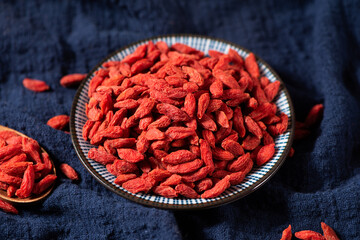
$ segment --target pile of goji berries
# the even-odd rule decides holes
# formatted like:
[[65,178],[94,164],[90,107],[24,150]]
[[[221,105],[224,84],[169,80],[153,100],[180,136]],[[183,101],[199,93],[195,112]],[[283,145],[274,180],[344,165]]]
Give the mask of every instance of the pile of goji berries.
[[[295,233],[295,237],[299,239],[308,240],[339,240],[339,239],[334,230],[329,226],[323,222],[321,222],[321,227],[323,231],[323,235],[317,232],[310,230],[305,230],[299,231]],[[292,238],[292,234],[291,225],[290,225],[282,232],[282,236],[280,240],[291,240]]]
[[[5,130],[0,132],[0,189],[6,191],[8,197],[28,198],[32,196],[41,194],[53,184],[56,178],[53,172],[53,165],[47,153],[41,151],[41,148],[36,140],[26,137],[21,136],[14,132]],[[17,210],[9,204],[1,200],[0,208],[8,212],[17,213]]]
[[[41,151],[41,147],[36,140],[26,137],[21,136],[12,131],[0,131],[0,189],[6,191],[6,195],[11,198],[15,197],[22,198],[27,198],[41,194],[54,184],[57,177],[54,173],[52,163],[47,153]],[[25,78],[22,85],[29,90],[36,92],[41,92],[48,91],[50,88],[44,81],[35,79]],[[48,120],[47,125],[58,130],[67,130],[69,122],[69,116],[65,115],[60,115],[52,117]],[[80,74],[76,73],[64,76],[60,81],[60,84],[65,87],[69,87],[77,85],[85,78],[86,74]],[[64,163],[60,165],[60,169],[66,177],[72,180],[79,180],[78,173],[69,165]],[[11,204],[0,199],[0,209],[11,213],[18,214],[18,210]]]
[[106,62],[90,81],[88,93],[89,101],[86,105],[87,121],[83,128],[83,138],[98,147],[90,149],[88,157],[106,166],[109,172],[117,176],[115,183],[133,193],[142,192],[146,193],[151,192],[166,197],[172,198],[181,195],[188,198],[212,198],[218,196],[230,186],[239,184],[251,170],[254,163],[260,166],[269,161],[275,153],[274,137],[286,132],[289,117],[283,113],[278,114],[276,105],[272,102],[279,91],[280,81],[270,82],[267,77],[261,75],[253,52],[244,59],[234,50],[230,49],[227,55],[210,49],[208,57],[202,52],[181,43],[174,44],[170,47],[164,42],[160,41],[155,44],[151,41],[141,46],[122,60]]

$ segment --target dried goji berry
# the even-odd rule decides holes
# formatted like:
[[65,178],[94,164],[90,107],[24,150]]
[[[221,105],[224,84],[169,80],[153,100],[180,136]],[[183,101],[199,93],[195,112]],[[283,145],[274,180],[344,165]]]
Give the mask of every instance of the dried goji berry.
[[0,170],[5,173],[13,176],[22,177],[25,171],[29,165],[34,165],[30,162],[14,162],[16,163],[8,164],[4,164],[0,165]]
[[29,90],[36,92],[41,92],[49,90],[50,88],[44,81],[40,80],[33,79],[27,78],[26,77],[23,81],[23,86]]
[[199,120],[200,125],[205,129],[212,131],[216,131],[217,129],[217,127],[215,121],[208,115],[210,114],[204,114],[202,118],[200,119]]
[[215,148],[216,140],[214,135],[212,131],[205,129],[202,131],[202,135],[203,137],[208,143],[212,148]]
[[157,153],[158,154],[160,152],[154,150],[164,150],[162,154],[160,155],[168,155],[167,152],[169,150],[170,146],[170,142],[166,140],[161,140],[159,141],[155,141],[151,143],[149,150],[149,152],[153,152],[154,156],[159,159],[160,159],[164,156],[158,157]]
[[205,191],[209,189],[213,186],[213,183],[211,179],[209,178],[205,178],[196,183],[196,190],[197,192],[201,192]]
[[134,173],[138,171],[138,168],[136,164],[128,162],[124,160],[116,159],[113,164],[108,164],[107,167],[108,171],[110,168],[110,170],[112,174],[117,176],[121,174]]
[[267,126],[261,121],[257,121],[259,122],[256,122],[261,129],[261,130],[265,131],[267,128]]
[[144,117],[149,114],[155,105],[155,100],[150,98],[148,98],[141,102],[141,103],[135,112],[133,116],[137,119],[143,118]]
[[27,154],[28,157],[37,163],[42,163],[42,162],[40,154],[40,147],[37,141],[33,139],[24,137],[23,139],[22,137],[22,148],[23,152]]
[[95,148],[91,148],[88,153],[88,157],[91,159],[104,165],[111,163],[113,163],[117,158],[111,154],[107,153],[108,152],[99,151],[99,150]]
[[60,80],[60,84],[64,87],[71,87],[79,85],[82,81],[87,75],[88,74],[72,73],[74,74],[70,74],[63,76]]
[[281,122],[278,123],[274,125],[270,125],[268,128],[269,133],[275,136],[279,135],[285,132],[288,126],[288,116],[286,114],[282,113],[280,115]]
[[264,91],[267,97],[267,100],[270,102],[274,99],[277,94],[279,90],[280,85],[280,81],[276,81],[274,82],[273,82],[267,85],[264,89]]
[[198,157],[202,156],[201,155],[200,151],[200,147],[198,146],[192,145],[191,144],[189,148],[190,150],[190,151],[196,155]]
[[181,183],[182,178],[181,176],[176,174],[173,174],[164,181],[159,185],[166,186],[175,186]]
[[213,70],[213,75],[214,75],[216,79],[220,80],[224,85],[231,89],[240,89],[240,87],[238,83],[235,78],[225,72],[221,70]]
[[58,130],[62,130],[69,126],[70,117],[67,115],[58,115],[53,117],[48,120],[47,125],[53,128]]
[[325,239],[328,240],[339,240],[339,239],[334,230],[329,226],[323,222],[321,222],[321,227],[323,231]]
[[82,131],[82,135],[84,140],[87,141],[91,130],[95,123],[94,121],[88,120],[83,127]]
[[229,128],[229,121],[226,115],[223,111],[217,111],[215,112],[216,116],[216,121],[220,126],[225,128]]
[[69,165],[65,163],[63,163],[60,165],[60,169],[64,175],[68,178],[72,180],[78,180],[79,178],[77,172]]
[[252,93],[255,99],[257,100],[258,104],[263,104],[269,102],[267,97],[264,91],[261,87],[262,86],[254,86],[253,91],[252,89]]
[[217,58],[223,55],[224,55],[224,53],[214,50],[209,50],[208,53],[212,58]]
[[234,128],[242,139],[244,137],[246,133],[246,129],[245,129],[243,117],[242,112],[240,107],[236,107],[234,111]]
[[162,181],[167,178],[171,176],[172,174],[168,170],[160,169],[153,169],[153,170],[149,172],[148,176],[152,177],[156,182],[158,182]]
[[253,135],[249,135],[243,140],[242,145],[242,147],[246,150],[253,150],[260,144],[261,140],[257,137]]
[[9,185],[8,189],[7,187],[7,196],[9,197],[13,197],[15,194],[17,190],[18,189],[14,186],[12,185]]
[[210,85],[209,90],[212,95],[213,98],[218,98],[222,97],[224,89],[223,91],[223,83],[219,80],[217,80],[215,81]]
[[0,208],[4,211],[9,213],[18,214],[18,210],[12,205],[9,203],[5,201],[0,199]]
[[10,145],[4,146],[0,148],[0,161],[4,161],[9,159],[15,156],[21,152],[22,148],[23,147],[19,144],[15,145]]
[[207,93],[205,93],[201,95],[198,100],[198,105],[197,118],[200,119],[202,118],[209,105],[210,101],[210,95]]
[[120,159],[123,159],[129,162],[134,163],[144,160],[144,155],[133,149],[127,148],[120,148],[122,149],[117,149],[117,152]]
[[247,103],[247,107],[253,110],[258,107],[258,101],[254,98],[252,96],[252,99],[251,97]]
[[161,132],[159,129],[155,128],[152,128],[150,129],[146,132],[145,137],[149,140],[160,140],[165,139],[166,136],[165,133]]
[[224,178],[217,183],[211,189],[207,190],[202,194],[201,193],[201,198],[213,198],[218,196],[222,193],[229,187],[230,187],[230,176],[225,176]]
[[228,55],[233,63],[239,65],[239,66],[243,66],[244,65],[244,61],[242,57],[238,54],[238,52],[230,48],[228,54]]
[[178,192],[171,187],[169,186],[159,185],[161,186],[156,186],[153,190],[154,193],[168,198],[174,198],[178,196]]
[[288,157],[290,157],[290,158],[294,156],[295,152],[294,148],[292,147],[291,146],[289,153],[288,152]]
[[[263,89],[270,84],[270,80],[265,76],[261,76],[263,77],[260,77],[260,84]],[[270,99],[269,101],[271,101]]]
[[156,106],[156,107],[159,113],[162,114],[166,115],[171,119],[174,121],[186,121],[190,120],[190,119],[186,112],[183,111],[173,105],[165,103],[161,103]]
[[311,127],[320,122],[323,116],[324,107],[323,104],[318,104],[314,106],[313,106],[309,113],[308,114],[305,121],[305,125],[308,127]]
[[138,107],[139,106],[139,102],[137,100],[133,99],[127,99],[125,100],[119,101],[114,104],[114,108],[118,108],[133,109]]
[[231,133],[232,129],[232,121],[229,121],[229,128],[226,128],[222,127],[213,135],[215,135],[216,143],[220,143],[224,139]]
[[175,148],[181,148],[186,146],[187,145],[187,141],[184,139],[179,139],[175,140],[171,142],[171,146]]
[[25,171],[24,174],[20,187],[16,192],[15,194],[20,198],[26,198],[30,196],[34,186],[35,180],[35,174],[33,165],[29,165]]
[[121,174],[117,175],[116,180],[115,178],[114,183],[119,184],[117,185],[121,185],[125,182],[128,181],[137,177],[137,175],[135,174],[129,173],[131,174]]
[[47,175],[37,183],[35,185],[33,189],[33,193],[36,194],[40,194],[42,193],[52,185],[53,185],[54,181],[56,180],[57,176],[52,174],[49,174]]
[[135,194],[135,193],[142,192],[147,192],[152,188],[152,184],[143,178],[139,177],[133,179],[131,179],[127,181],[122,184],[122,187],[131,192]]
[[202,57],[204,54],[200,51],[187,45],[180,43],[176,43],[172,45],[171,48],[174,49],[179,52],[187,54],[194,54],[200,56],[198,57]]
[[169,172],[177,174],[184,174],[196,171],[197,170],[203,165],[203,161],[199,159],[196,159],[191,161],[174,165],[169,164],[166,168]]
[[190,151],[186,150],[180,150],[172,152],[162,159],[163,162],[171,164],[178,164],[190,161],[195,159],[196,157],[196,155]]
[[324,236],[323,236],[319,233],[314,231],[308,230],[305,230],[297,232],[296,231],[295,236],[296,238],[301,239],[308,240],[306,239],[317,240],[326,240]]
[[147,46],[148,45],[144,44],[136,48],[136,50],[131,54],[125,57],[121,62],[123,63],[127,63],[131,65],[132,64],[138,60],[142,59],[145,55],[146,54]]
[[195,115],[196,105],[196,100],[193,94],[189,92],[185,98],[184,105],[184,109],[183,109],[192,119]]
[[229,161],[234,159],[234,155],[230,152],[222,149],[220,148],[216,148],[212,149],[212,154],[214,158],[215,159],[223,161]]
[[260,149],[257,155],[256,159],[256,163],[259,167],[260,166],[269,161],[273,156],[275,152],[275,145],[274,143],[272,144],[266,145]]
[[267,131],[263,130],[262,132],[263,136],[262,142],[263,140],[263,145],[268,145],[274,143],[274,139],[272,137]]
[[200,73],[198,71],[191,67],[185,66],[182,67],[183,72],[187,74],[189,77],[189,81],[195,83],[200,87],[204,85],[204,80]]
[[235,156],[239,156],[245,153],[243,149],[239,143],[230,139],[228,139],[223,141],[222,140],[221,147],[227,151],[232,153]]
[[0,132],[0,136],[2,139],[7,140],[12,137],[19,136],[16,132],[13,131],[3,130],[1,131]]
[[[153,61],[148,59],[141,59],[135,62],[135,63],[131,65],[131,74],[133,74],[133,75],[143,71],[150,68],[153,64]],[[152,56],[153,59],[156,56]],[[160,56],[160,53],[159,54]]]
[[96,132],[96,133],[91,139],[90,143],[94,145],[96,145],[100,143],[105,139],[108,138],[112,139],[117,138],[124,137],[126,132],[125,131],[122,127],[118,126],[108,126],[107,128],[101,131]]
[[249,53],[249,54],[245,59],[245,64],[244,64],[246,69],[252,77],[257,79],[258,77],[259,79],[260,75],[258,64],[257,64],[255,55],[253,53]]
[[199,180],[203,179],[208,175],[211,170],[212,169],[208,166],[206,166],[201,168],[197,171],[192,173],[182,175],[182,179],[186,182],[195,182]]
[[245,118],[245,124],[249,132],[250,132],[254,135],[260,139],[263,137],[262,130],[259,126],[251,117],[247,116]]
[[6,141],[2,138],[0,138],[0,148],[3,147],[7,145]]
[[290,224],[286,229],[283,230],[281,239],[279,240],[290,240],[292,239],[292,235],[291,226]]
[[188,198],[199,198],[200,196],[195,190],[185,184],[178,184],[175,188],[176,191],[181,195]]
[[272,104],[270,103],[265,103],[261,104],[253,111],[248,115],[255,121],[258,121],[266,117],[274,115],[276,113],[273,110]]
[[195,134],[196,134],[195,130],[191,128],[183,127],[169,127],[166,131],[165,133],[169,138],[173,140],[186,138]]

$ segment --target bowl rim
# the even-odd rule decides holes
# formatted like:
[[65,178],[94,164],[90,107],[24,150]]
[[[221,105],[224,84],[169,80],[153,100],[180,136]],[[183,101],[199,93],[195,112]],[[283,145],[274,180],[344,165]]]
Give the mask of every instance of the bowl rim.
[[76,109],[80,95],[86,83],[91,76],[101,65],[112,57],[129,48],[144,42],[161,38],[180,37],[188,37],[206,39],[224,43],[228,45],[233,46],[249,54],[251,51],[235,43],[219,38],[196,34],[180,33],[175,34],[167,34],[159,35],[139,40],[126,45],[110,53],[104,58],[94,67],[90,71],[81,83],[77,90],[73,100],[70,116],[70,131],[71,139],[77,155],[87,171],[99,182],[108,189],[124,198],[146,206],[172,210],[191,210],[206,209],[216,207],[233,202],[242,198],[257,190],[270,180],[280,168],[285,161],[292,145],[294,137],[295,122],[295,115],[292,100],[288,91],[284,83],[280,77],[268,63],[254,53],[257,61],[262,63],[276,79],[280,81],[285,95],[288,102],[291,115],[289,134],[289,139],[282,154],[276,163],[272,166],[270,170],[252,185],[244,189],[240,193],[224,198],[205,203],[187,204],[173,204],[150,201],[150,200],[140,198],[115,187],[95,170],[86,159],[86,157],[81,150],[76,134],[75,121],[75,115]]

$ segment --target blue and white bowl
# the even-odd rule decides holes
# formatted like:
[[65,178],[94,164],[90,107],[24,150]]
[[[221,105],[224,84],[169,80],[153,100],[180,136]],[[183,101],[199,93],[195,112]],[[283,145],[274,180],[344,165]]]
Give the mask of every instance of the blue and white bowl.
[[285,160],[291,147],[293,138],[294,126],[294,113],[292,103],[288,92],[283,83],[279,77],[270,66],[261,59],[257,57],[257,61],[260,67],[261,74],[269,78],[271,82],[278,80],[282,82],[278,96],[274,101],[279,111],[289,115],[289,122],[287,131],[275,139],[275,154],[272,159],[261,167],[255,166],[252,170],[245,178],[242,183],[227,189],[224,193],[217,197],[209,199],[197,199],[177,198],[173,199],[162,197],[157,195],[140,193],[134,194],[114,183],[116,177],[108,172],[105,166],[98,163],[88,158],[88,152],[93,146],[82,138],[82,128],[87,120],[85,112],[85,105],[89,99],[87,94],[90,80],[94,76],[94,72],[99,69],[104,62],[111,61],[118,61],[134,51],[138,46],[148,42],[151,39],[154,43],[160,41],[164,41],[170,46],[175,43],[183,43],[202,51],[206,54],[211,49],[227,53],[230,47],[235,50],[244,58],[248,55],[250,51],[240,46],[223,40],[202,36],[182,34],[183,35],[166,35],[142,40],[129,45],[111,54],[97,65],[88,75],[79,88],[74,98],[71,113],[71,121],[70,125],[73,144],[79,158],[87,170],[101,183],[106,187],[121,196],[138,203],[154,207],[170,209],[196,209],[214,207],[237,200],[251,193],[257,189],[270,179],[278,170]]

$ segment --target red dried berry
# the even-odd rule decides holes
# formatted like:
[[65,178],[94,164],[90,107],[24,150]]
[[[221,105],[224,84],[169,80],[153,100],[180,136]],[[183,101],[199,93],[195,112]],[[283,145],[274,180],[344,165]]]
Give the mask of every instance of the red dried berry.
[[292,235],[291,226],[290,224],[286,229],[283,230],[281,239],[279,240],[290,240],[292,239]]
[[249,54],[245,59],[245,67],[246,69],[252,77],[256,79],[260,77],[260,74],[258,64],[257,64],[255,55],[253,53],[249,53]]
[[229,187],[230,187],[230,176],[225,176],[224,178],[217,183],[216,182],[215,186],[210,189],[205,191],[201,196],[201,198],[213,198],[218,196],[222,193]]
[[313,106],[306,118],[305,123],[306,126],[308,127],[312,127],[321,121],[321,120],[323,116],[324,107],[323,104],[318,104],[314,106]]
[[48,120],[47,125],[53,128],[58,130],[62,130],[69,126],[70,117],[66,115],[57,115],[59,116],[52,117],[52,118]]
[[35,182],[35,174],[33,165],[29,165],[25,171],[24,174],[20,187],[16,192],[15,195],[19,197],[20,198],[26,198],[30,196],[34,186]]
[[325,239],[328,240],[339,240],[339,239],[334,230],[329,226],[323,222],[321,222],[321,227],[323,231]]
[[180,184],[176,186],[175,189],[179,194],[185,197],[190,198],[199,198],[200,196],[194,189],[190,187],[185,184]]
[[87,75],[88,74],[72,73],[74,74],[70,74],[63,76],[60,80],[60,84],[64,87],[71,87],[79,85],[82,81]]
[[63,163],[60,165],[60,169],[64,175],[68,178],[72,180],[77,180],[79,179],[78,175],[74,169],[69,165],[65,163]]
[[312,240],[326,240],[324,236],[323,236],[319,233],[314,231],[308,230],[304,230],[295,233],[295,237],[299,239],[307,240],[311,239]]
[[7,202],[0,199],[0,208],[4,211],[9,213],[18,214],[18,211],[14,206]]
[[273,156],[275,152],[275,145],[274,143],[265,146],[260,149],[257,155],[256,159],[256,163],[259,167],[260,166],[264,164],[270,160]]
[[40,80],[33,79],[27,78],[26,77],[23,81],[23,86],[29,90],[36,92],[41,92],[49,90],[50,88],[44,81]]

